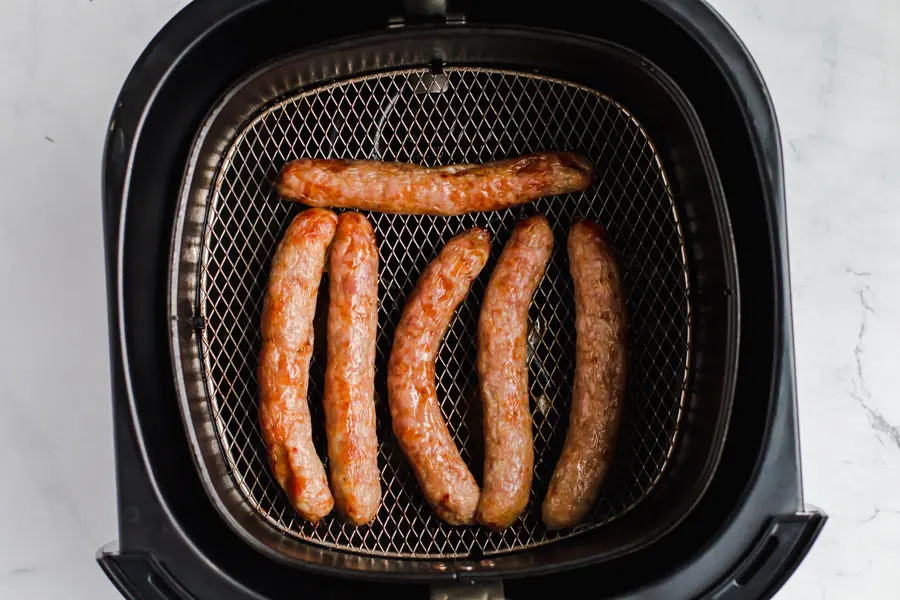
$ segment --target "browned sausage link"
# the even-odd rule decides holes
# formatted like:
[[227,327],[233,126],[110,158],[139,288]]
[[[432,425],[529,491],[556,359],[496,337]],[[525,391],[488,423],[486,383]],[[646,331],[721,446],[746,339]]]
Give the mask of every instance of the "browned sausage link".
[[357,213],[342,213],[340,217],[330,253],[330,299],[327,330],[328,356],[323,404],[325,410],[331,486],[338,512],[350,522],[360,525],[373,521],[378,511],[381,500],[380,476],[378,466],[374,388],[378,293],[378,255],[373,228],[365,217]]
[[273,258],[261,319],[262,345],[258,374],[260,393],[259,414],[262,432],[275,478],[288,495],[296,510],[304,519],[315,522],[330,512],[334,504],[323,465],[313,446],[307,395],[309,367],[313,344],[313,321],[317,294],[324,266],[327,248],[335,233],[338,217],[333,213],[320,209],[311,209],[299,214],[290,225]]
[[542,278],[554,245],[553,235],[545,216],[528,218],[518,225],[506,245],[488,283],[480,315],[478,335],[478,369],[482,403],[485,450],[483,489],[478,507],[477,520],[488,527],[502,529],[511,526],[527,506],[532,481],[533,461],[532,417],[529,407],[528,367],[526,358],[528,313],[533,295]]
[[426,268],[408,299],[396,331],[388,367],[388,394],[394,432],[415,473],[426,499],[440,518],[453,525],[472,524],[479,497],[477,483],[461,457],[445,422],[437,399],[435,383],[435,361],[441,342],[456,308],[466,295],[472,282],[486,263],[490,249],[490,236],[484,229],[474,228],[450,240],[436,259]]
[[619,270],[603,229],[594,223],[580,222],[572,227],[568,240],[570,268],[574,283],[576,318],[576,362],[572,404],[566,441],[543,504],[543,521],[550,530],[573,527],[583,520],[595,502],[601,482],[611,461],[618,432],[626,378],[626,308]]
[[287,164],[282,170],[278,190],[283,197],[300,201],[310,206],[351,208],[391,213],[442,215],[458,215],[471,212],[496,210],[529,202],[541,197],[585,190],[591,185],[594,175],[593,167],[588,159],[570,152],[542,152],[480,165],[454,165],[432,168],[412,164],[357,160],[317,159],[299,159]]

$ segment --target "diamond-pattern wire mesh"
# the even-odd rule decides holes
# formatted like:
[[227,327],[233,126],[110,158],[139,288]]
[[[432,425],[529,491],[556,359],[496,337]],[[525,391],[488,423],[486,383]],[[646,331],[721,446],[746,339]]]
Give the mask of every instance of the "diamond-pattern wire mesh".
[[[593,90],[536,75],[483,69],[449,68],[437,76],[426,70],[406,70],[354,79],[304,92],[267,108],[242,131],[225,154],[211,201],[203,238],[198,305],[207,324],[200,338],[208,394],[221,448],[236,485],[259,514],[282,533],[313,543],[372,555],[447,558],[499,553],[540,545],[598,527],[630,509],[648,493],[658,479],[671,453],[682,409],[690,343],[690,313],[683,243],[671,194],[655,150],[638,123],[623,107]],[[450,218],[370,213],[380,249],[380,294],[376,389],[380,465],[384,497],[375,523],[353,528],[332,514],[313,526],[297,517],[270,473],[257,419],[258,395],[255,373],[260,342],[259,319],[271,256],[289,222],[304,207],[279,199],[272,184],[284,162],[301,156],[382,159],[428,164],[477,163],[544,149],[571,149],[587,154],[597,166],[599,182],[586,192],[539,200],[530,206]],[[477,319],[484,288],[509,232],[524,216],[537,212],[548,215],[557,244],[530,311],[529,366],[535,448],[534,480],[528,509],[515,525],[499,533],[476,527],[452,527],[439,520],[428,507],[391,431],[385,384],[386,367],[395,328],[406,298],[424,268],[451,236],[478,224],[493,234],[491,259],[456,313],[437,360],[437,387],[442,409],[465,461],[479,480],[482,469],[480,410],[475,367]],[[572,222],[584,216],[604,223],[621,262],[629,312],[629,377],[622,428],[615,458],[594,510],[583,525],[563,533],[549,533],[540,521],[540,505],[565,437],[574,368],[574,308],[565,239]],[[327,463],[321,400],[325,362],[326,273],[317,313],[309,396],[317,450]]]

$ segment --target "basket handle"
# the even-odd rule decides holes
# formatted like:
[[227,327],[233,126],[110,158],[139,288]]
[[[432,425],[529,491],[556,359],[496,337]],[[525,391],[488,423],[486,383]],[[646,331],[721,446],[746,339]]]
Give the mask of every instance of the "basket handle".
[[446,0],[404,0],[406,17],[412,20],[422,21],[443,20],[447,17],[447,4]]
[[432,586],[430,592],[430,600],[505,600],[503,585],[502,580],[495,580],[475,582],[475,581],[463,581],[447,584],[441,584]]

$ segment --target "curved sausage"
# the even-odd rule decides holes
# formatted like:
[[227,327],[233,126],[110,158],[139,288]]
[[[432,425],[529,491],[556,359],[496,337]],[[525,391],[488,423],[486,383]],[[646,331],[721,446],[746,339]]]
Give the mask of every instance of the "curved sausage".
[[569,427],[563,451],[554,472],[542,508],[543,521],[550,530],[573,527],[584,519],[596,500],[601,482],[611,461],[618,431],[626,379],[626,309],[619,269],[602,227],[583,220],[573,226],[568,237],[570,268],[574,283],[576,318],[576,364]]
[[262,345],[257,375],[260,393],[259,418],[273,473],[299,515],[308,521],[315,522],[330,512],[334,504],[323,465],[314,448],[307,397],[309,367],[313,344],[313,322],[317,294],[324,266],[327,249],[334,235],[338,219],[334,213],[319,208],[301,212],[292,222],[279,245],[273,258],[261,319]]
[[423,273],[407,302],[396,330],[388,367],[387,386],[394,433],[418,480],[426,499],[440,518],[453,525],[472,524],[479,497],[479,489],[473,476],[462,459],[445,423],[437,397],[435,383],[435,363],[440,344],[457,307],[467,293],[472,282],[486,263],[490,250],[490,237],[486,230],[474,228],[451,239]]
[[528,313],[532,297],[542,278],[554,245],[553,233],[546,218],[539,215],[525,220],[516,227],[505,247],[487,285],[479,320],[477,364],[482,402],[485,451],[483,488],[477,511],[477,521],[493,529],[503,529],[512,525],[526,507],[530,492],[533,470],[533,446],[532,419],[529,402],[527,351],[527,331]]
[[378,255],[373,228],[367,219],[359,213],[344,213],[339,216],[337,228],[330,253],[330,299],[327,323],[328,354],[323,402],[325,411],[331,487],[338,512],[347,520],[359,526],[375,519],[381,500],[380,475],[377,460],[378,448],[374,396],[374,388],[378,298]]
[[412,164],[359,160],[317,159],[300,159],[289,163],[283,168],[277,188],[283,197],[318,207],[340,207],[391,213],[442,215],[458,215],[471,212],[496,210],[529,202],[541,197],[585,190],[593,183],[594,168],[588,159],[570,152],[542,152],[480,165],[454,165],[432,168]]

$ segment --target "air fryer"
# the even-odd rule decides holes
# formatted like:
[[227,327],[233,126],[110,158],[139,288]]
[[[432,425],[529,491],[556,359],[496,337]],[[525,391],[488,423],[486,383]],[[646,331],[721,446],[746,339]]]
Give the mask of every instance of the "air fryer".
[[[408,2],[404,5],[308,7],[280,0],[195,1],[172,19],[139,59],[122,90],[111,120],[104,165],[104,197],[120,523],[119,544],[102,549],[97,559],[115,584],[129,598],[273,598],[390,594],[414,597],[534,597],[587,587],[599,598],[766,598],[777,590],[805,555],[825,520],[802,503],[780,142],[772,105],[753,61],[728,26],[704,3],[689,0],[604,3],[589,15],[565,3],[537,14],[510,3]],[[373,525],[357,529],[332,516],[313,526],[296,517],[269,472],[256,419],[255,363],[259,342],[259,313],[271,255],[287,224],[302,207],[279,199],[271,183],[285,161],[302,156],[399,160],[431,165],[491,160],[543,149],[573,149],[588,155],[598,168],[598,183],[586,192],[542,199],[526,207],[448,218],[371,213],[381,256],[376,396],[384,399],[384,369],[400,309],[423,267],[450,236],[477,223],[494,233],[492,262],[517,220],[536,211],[549,216],[558,244],[532,310],[532,326],[555,331],[555,344],[530,365],[536,463],[531,501],[521,520],[503,532],[447,525],[433,517],[391,435],[387,403],[379,402],[379,458],[385,499]],[[573,530],[549,533],[539,521],[540,503],[565,435],[573,365],[574,317],[564,251],[567,227],[583,216],[604,222],[621,262],[630,316],[629,379],[620,441],[598,502],[585,522]],[[455,318],[438,363],[438,389],[455,441],[477,474],[480,458],[473,334],[489,264]],[[313,357],[310,396],[317,446],[324,457],[320,394],[325,353]]]

